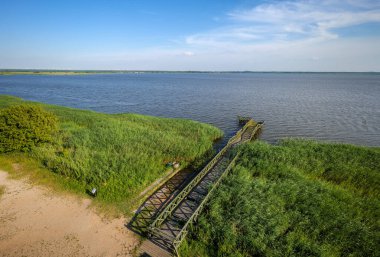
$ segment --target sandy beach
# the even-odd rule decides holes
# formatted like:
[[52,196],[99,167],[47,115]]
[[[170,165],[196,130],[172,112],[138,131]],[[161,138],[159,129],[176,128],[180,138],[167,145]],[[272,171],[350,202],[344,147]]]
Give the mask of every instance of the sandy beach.
[[31,184],[27,179],[15,180],[8,177],[8,173],[0,170],[0,186],[5,186],[5,191],[0,200],[0,257],[16,256],[40,257],[55,256],[132,256],[133,251],[139,241],[137,237],[123,225],[127,221],[123,218],[109,220],[101,216],[88,206],[92,203],[90,199],[80,199],[74,196],[54,193],[45,187]]

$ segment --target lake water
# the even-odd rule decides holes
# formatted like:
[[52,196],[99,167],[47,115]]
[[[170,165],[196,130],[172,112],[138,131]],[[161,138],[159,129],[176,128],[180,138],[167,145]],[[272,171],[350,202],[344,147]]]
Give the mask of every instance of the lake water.
[[128,112],[167,117],[176,117],[192,119],[212,124],[222,129],[228,137],[238,130],[237,115],[248,116],[267,122],[260,138],[273,143],[284,137],[303,137],[373,146],[380,146],[380,73],[374,73],[141,73],[139,74],[107,74],[64,76],[0,76],[0,94],[7,94],[21,97],[30,100],[108,113],[119,113]]

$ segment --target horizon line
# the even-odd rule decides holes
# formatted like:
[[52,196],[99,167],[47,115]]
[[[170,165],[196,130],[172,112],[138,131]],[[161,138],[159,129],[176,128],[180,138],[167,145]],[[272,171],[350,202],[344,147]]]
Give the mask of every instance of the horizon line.
[[87,73],[95,72],[124,73],[134,73],[132,72],[141,73],[380,73],[380,71],[292,71],[270,70],[220,70],[222,71],[214,70],[156,70],[122,69],[54,69],[24,68],[20,69],[16,68],[0,68],[0,72],[26,72],[30,71],[31,72],[89,72]]

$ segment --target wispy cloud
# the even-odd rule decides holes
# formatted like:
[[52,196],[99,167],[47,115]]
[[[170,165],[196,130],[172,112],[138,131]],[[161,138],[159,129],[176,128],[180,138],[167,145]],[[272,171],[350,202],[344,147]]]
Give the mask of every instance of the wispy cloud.
[[[50,53],[38,58],[33,54],[23,54],[19,59],[15,58],[12,51],[0,50],[2,56],[0,63],[4,68],[15,67],[20,68],[24,67],[51,68],[51,63],[57,63],[61,65],[54,68],[63,68],[72,67],[74,62],[77,66],[72,68],[101,69],[146,69],[169,70],[255,70],[266,71],[270,70],[285,71],[380,71],[380,1],[372,0],[266,0],[264,4],[235,9],[223,14],[209,18],[214,20],[217,27],[212,29],[189,34],[182,30],[177,36],[167,38],[167,43],[153,45],[149,47],[125,48],[92,52],[83,52],[68,57],[58,54],[54,55]],[[141,11],[148,16],[152,16],[156,13]],[[372,36],[368,35],[371,29],[374,29]],[[366,33],[361,32],[362,28],[366,29]],[[355,29],[355,34],[349,34]]]
[[194,53],[190,51],[185,51],[184,50],[183,55],[189,57],[194,56]]
[[263,4],[246,9],[240,9],[232,11],[228,15],[233,25],[216,29],[216,30],[191,35],[186,38],[186,43],[193,45],[205,45],[226,46],[233,44],[261,44],[263,41],[278,42],[315,39],[322,40],[337,39],[339,36],[335,29],[346,28],[351,26],[375,22],[380,22],[380,4],[375,1],[323,0],[318,1],[312,0],[307,1],[277,1],[270,3]]

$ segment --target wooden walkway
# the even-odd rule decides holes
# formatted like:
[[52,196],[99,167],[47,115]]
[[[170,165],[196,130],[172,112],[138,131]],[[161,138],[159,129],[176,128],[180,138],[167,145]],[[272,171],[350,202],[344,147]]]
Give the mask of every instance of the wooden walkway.
[[[139,251],[140,256],[164,257],[173,255],[177,255],[177,251],[181,243],[188,233],[189,225],[195,221],[213,191],[224,177],[234,165],[237,155],[233,157],[231,149],[244,142],[251,141],[260,129],[263,124],[249,120],[246,125],[233,136],[226,145],[196,176],[189,174],[181,182],[173,183],[169,182],[168,185],[164,185],[145,203],[134,221],[138,226],[142,226],[145,234],[148,232],[149,240],[144,241]],[[171,188],[169,184],[174,184]],[[158,199],[154,200],[155,196]]]
[[172,177],[162,185],[151,195],[147,199],[139,208],[136,212],[134,217],[128,225],[128,228],[140,235],[145,236],[147,235],[147,230],[149,226],[159,213],[170,201],[195,175],[193,171],[186,169],[179,171]]

